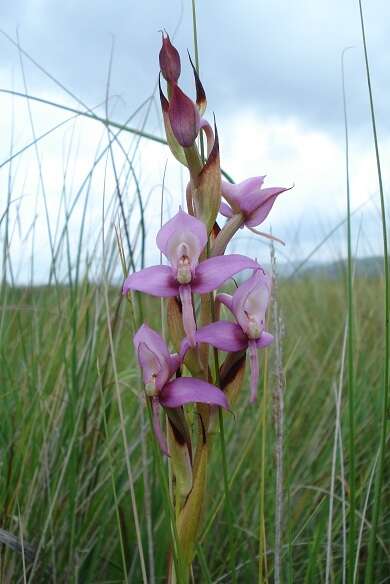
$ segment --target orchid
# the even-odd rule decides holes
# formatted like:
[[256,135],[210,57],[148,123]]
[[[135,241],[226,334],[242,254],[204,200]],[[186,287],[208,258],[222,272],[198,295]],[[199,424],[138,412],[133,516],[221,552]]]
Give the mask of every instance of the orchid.
[[[245,225],[252,230],[266,219],[277,197],[287,189],[281,187],[263,188],[264,177],[254,177],[236,185],[222,181],[218,135],[215,117],[213,128],[204,116],[207,104],[206,95],[195,66],[189,56],[195,82],[196,97],[193,101],[180,88],[181,60],[167,33],[163,32],[159,61],[160,65],[159,84],[161,107],[167,143],[173,155],[189,172],[186,194],[186,213],[182,208],[159,229],[155,243],[167,262],[129,274],[123,283],[122,294],[136,291],[171,300],[161,307],[166,310],[166,327],[169,341],[178,352],[171,354],[164,339],[146,324],[141,325],[134,337],[135,350],[142,373],[146,396],[150,403],[152,427],[162,451],[169,456],[172,475],[171,496],[175,511],[177,546],[173,546],[169,555],[168,584],[188,584],[199,531],[207,484],[207,467],[212,445],[211,437],[218,417],[223,445],[223,417],[215,414],[215,408],[228,408],[228,399],[232,404],[243,383],[246,355],[249,354],[251,401],[255,401],[259,376],[258,349],[269,345],[274,338],[265,329],[265,315],[271,295],[271,279],[255,260],[240,254],[224,255],[227,246],[237,231]],[[211,294],[230,278],[244,270],[252,270],[249,279],[239,286],[232,296],[223,293]],[[230,310],[237,322],[218,320],[222,303]],[[167,438],[162,430],[160,420],[161,408],[167,416]],[[218,212],[229,218],[221,230],[217,223]],[[198,404],[190,417],[184,406],[191,403]],[[218,350],[228,352],[220,369]],[[205,151],[196,144],[199,136],[205,139]],[[199,309],[199,328],[194,305],[195,295]],[[191,373],[196,377],[182,376],[182,371]],[[137,311],[132,311],[133,318],[137,319]],[[275,240],[273,235],[259,233]],[[217,349],[212,353],[207,345]]]
[[225,305],[236,318],[237,323],[226,321],[218,321],[205,326],[198,330],[196,334],[196,341],[208,343],[221,350],[231,352],[242,351],[249,349],[251,376],[251,401],[253,402],[256,398],[259,375],[258,349],[266,347],[273,342],[273,336],[264,330],[265,314],[270,297],[271,289],[271,277],[260,268],[256,270],[246,282],[239,286],[233,296],[226,294],[217,294],[216,301]]
[[240,254],[216,257],[199,261],[201,254],[207,244],[207,231],[205,225],[198,219],[189,215],[180,209],[179,212],[161,228],[157,235],[156,241],[158,247],[172,265],[168,266],[162,265],[149,267],[128,276],[124,283],[123,293],[127,294],[130,290],[136,290],[160,297],[168,297],[179,296],[182,304],[184,330],[191,344],[195,344],[196,325],[192,300],[192,292],[203,294],[208,293],[216,289],[232,276],[245,269],[254,269],[259,268],[257,262]]
[[222,180],[222,195],[229,204],[221,203],[220,213],[226,217],[231,218],[237,214],[242,214],[242,223],[250,228],[260,225],[267,217],[278,195],[290,189],[280,187],[262,188],[265,176],[260,176],[247,179],[235,185]]
[[154,432],[163,452],[168,455],[168,449],[165,438],[161,430],[159,413],[160,407],[167,408],[178,408],[189,403],[200,403],[228,408],[228,402],[223,392],[213,385],[202,380],[185,377],[179,377],[171,381],[170,380],[182,364],[183,355],[175,354],[171,355],[162,337],[147,325],[143,324],[136,333],[133,340],[139,364],[142,370],[146,396],[151,399]]

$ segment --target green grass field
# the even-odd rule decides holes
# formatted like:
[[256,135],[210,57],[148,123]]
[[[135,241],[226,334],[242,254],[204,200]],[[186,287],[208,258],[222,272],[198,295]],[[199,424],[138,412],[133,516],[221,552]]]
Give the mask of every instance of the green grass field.
[[[2,528],[17,537],[26,554],[4,545],[1,549],[1,582],[21,581],[31,568],[31,557],[37,558],[35,581],[77,582],[123,582],[141,582],[141,574],[134,519],[136,509],[145,561],[160,582],[164,580],[166,559],[170,541],[168,523],[151,444],[152,435],[141,406],[143,400],[133,353],[126,302],[120,302],[119,290],[83,282],[76,287],[2,288],[1,314],[2,470],[1,476]],[[279,306],[283,321],[283,370],[285,377],[285,463],[283,547],[282,552],[283,582],[324,582],[327,561],[332,581],[341,582],[347,559],[348,475],[349,471],[345,336],[346,310],[346,286],[344,281],[309,278],[280,281]],[[268,351],[262,398],[254,407],[247,403],[247,387],[243,389],[233,415],[224,414],[231,495],[234,511],[234,544],[239,582],[258,581],[260,544],[266,552],[263,568],[264,581],[272,581],[275,495],[273,396],[276,380],[274,349]],[[355,281],[355,319],[356,515],[357,583],[363,577],[370,521],[372,475],[378,451],[381,404],[383,335],[380,303],[383,281],[361,278]],[[201,540],[201,560],[194,564],[195,582],[229,582],[229,550],[223,489],[219,458],[219,443],[216,438]],[[389,479],[387,470],[377,543],[376,582],[386,581],[388,570]],[[159,302],[151,301],[144,306],[150,324],[159,327]],[[119,403],[124,413],[123,427],[119,412]],[[261,502],[261,485],[264,489],[264,506]],[[113,353],[108,341],[111,329]]]

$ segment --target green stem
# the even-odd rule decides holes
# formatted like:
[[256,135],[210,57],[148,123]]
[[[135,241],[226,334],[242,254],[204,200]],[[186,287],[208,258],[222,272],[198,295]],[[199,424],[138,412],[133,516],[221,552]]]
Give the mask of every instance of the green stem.
[[355,387],[354,380],[353,335],[354,331],[353,322],[353,286],[352,263],[351,209],[350,198],[349,165],[349,151],[348,124],[345,86],[344,63],[345,48],[341,58],[343,104],[345,135],[346,188],[347,200],[347,243],[348,247],[347,280],[348,320],[348,406],[349,432],[349,498],[350,502],[349,513],[349,522],[348,547],[349,551],[348,572],[348,582],[352,584],[354,577],[355,541],[356,523],[355,519],[356,505],[356,480],[355,457]]
[[228,520],[229,542],[230,551],[229,558],[230,567],[233,584],[237,582],[236,572],[234,543],[233,530],[233,519],[234,519],[230,494],[228,475],[228,471],[225,440],[224,432],[223,413],[221,408],[219,408],[219,423],[220,439],[222,459],[223,476],[225,496],[227,507]]
[[381,210],[381,216],[383,239],[384,269],[385,286],[384,295],[384,314],[385,330],[384,363],[384,383],[382,397],[382,406],[379,460],[376,477],[374,496],[374,504],[372,518],[372,524],[369,536],[368,554],[365,577],[366,584],[371,584],[374,580],[374,571],[376,548],[376,542],[380,509],[385,460],[387,427],[388,409],[389,377],[389,307],[390,303],[388,252],[386,215],[379,150],[373,101],[364,23],[361,0],[359,0],[359,7],[366,71],[370,104],[371,118],[377,168]]
[[[200,74],[199,65],[199,53],[198,44],[197,25],[196,8],[196,4],[195,0],[192,0],[192,11],[193,33],[194,46],[195,58],[195,67],[198,74]],[[202,164],[204,161],[204,141],[202,132],[200,132],[199,137],[200,152],[201,156]]]

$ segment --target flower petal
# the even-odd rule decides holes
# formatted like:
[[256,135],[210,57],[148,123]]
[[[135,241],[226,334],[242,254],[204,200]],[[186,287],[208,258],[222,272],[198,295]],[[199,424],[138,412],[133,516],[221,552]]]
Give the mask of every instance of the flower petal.
[[196,324],[194,316],[194,311],[192,301],[192,293],[190,285],[181,285],[179,288],[180,299],[182,303],[183,324],[184,330],[192,347],[195,345]]
[[245,225],[253,227],[258,225],[263,222],[268,215],[278,195],[289,189],[281,187],[276,187],[274,188],[268,188],[253,192],[246,196],[244,200],[243,198],[240,206],[246,217]]
[[232,296],[230,295],[225,293],[221,293],[216,296],[215,301],[225,305],[233,314],[232,300]]
[[177,268],[178,262],[185,251],[189,258],[192,272],[198,263],[199,257],[207,242],[207,232],[204,223],[198,219],[186,213],[180,209],[178,213],[163,226],[159,231],[156,238],[156,242],[159,249],[168,259],[174,268]]
[[239,286],[233,295],[232,302],[232,306],[233,312],[244,333],[248,333],[248,329],[250,322],[250,318],[255,319],[259,329],[259,337],[263,329],[265,314],[270,296],[271,286],[271,278],[262,268],[258,268],[248,280]]
[[181,367],[183,360],[184,355],[177,353],[170,355],[169,361],[169,365],[170,371],[171,376]]
[[203,403],[209,405],[220,406],[228,410],[228,402],[223,392],[213,385],[199,379],[188,377],[182,377],[174,380],[165,385],[159,395],[159,402],[165,407],[174,408],[182,406],[189,403]]
[[273,335],[265,331],[263,331],[259,339],[256,339],[255,343],[256,343],[257,348],[264,348],[268,346],[272,343],[274,339]]
[[248,344],[248,339],[238,324],[226,321],[217,321],[201,328],[197,331],[195,337],[197,342],[202,342],[207,343],[218,349],[228,352],[234,352],[246,349]]
[[257,394],[257,390],[259,378],[259,367],[258,354],[256,345],[256,341],[249,341],[249,347],[250,369],[250,381],[251,395],[250,400],[252,403],[256,400]]
[[245,269],[255,269],[259,268],[259,264],[255,261],[245,256],[238,254],[233,254],[225,256],[219,256],[207,259],[199,264],[196,269],[195,278],[191,284],[193,292],[206,293],[216,289],[235,274]]
[[123,294],[127,294],[131,290],[136,290],[147,293],[154,296],[163,297],[170,297],[178,294],[178,284],[174,278],[171,269],[167,266],[152,266],[129,275],[126,279],[123,286]]
[[230,207],[230,206],[223,202],[221,202],[219,212],[224,216],[230,218],[233,216],[233,211]]
[[156,438],[162,451],[165,455],[169,456],[168,448],[165,436],[161,428],[160,415],[160,406],[158,398],[153,398],[152,401],[153,427]]
[[256,190],[260,189],[264,181],[265,176],[255,177],[249,178],[237,184],[233,184],[222,180],[222,195],[228,202],[236,211],[240,210],[241,205],[241,201],[249,194]]
[[143,342],[149,347],[156,353],[161,355],[167,362],[170,357],[169,351],[165,342],[159,333],[158,333],[146,324],[143,324],[138,330],[135,334],[133,340],[136,350],[137,350],[139,343]]
[[159,334],[144,323],[138,330],[134,336],[133,341],[138,358],[143,374],[144,384],[154,383],[158,392],[180,366],[179,362],[174,370],[173,367],[177,363],[173,362],[165,342]]

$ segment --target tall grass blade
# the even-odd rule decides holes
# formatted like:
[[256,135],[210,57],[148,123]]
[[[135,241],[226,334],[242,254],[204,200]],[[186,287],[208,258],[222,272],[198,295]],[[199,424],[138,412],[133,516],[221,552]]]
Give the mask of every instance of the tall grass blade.
[[353,580],[353,570],[355,554],[355,531],[356,487],[355,446],[355,394],[354,371],[354,334],[353,311],[353,289],[352,256],[351,213],[350,183],[349,164],[349,144],[348,121],[346,99],[345,82],[344,59],[347,49],[343,50],[341,57],[342,92],[345,136],[345,157],[346,179],[347,217],[347,248],[348,252],[347,267],[347,285],[348,337],[347,348],[348,370],[348,410],[349,432],[349,498],[350,502],[349,509],[349,528],[348,535],[349,541],[348,582],[352,584]]
[[362,4],[362,0],[359,0],[359,9],[367,80],[371,115],[371,120],[375,152],[380,200],[383,246],[384,275],[384,376],[382,396],[380,440],[380,451],[375,483],[374,498],[372,516],[372,528],[369,533],[368,554],[365,577],[366,584],[370,584],[375,581],[375,566],[377,533],[381,506],[382,490],[385,462],[388,417],[389,373],[390,341],[389,335],[390,329],[389,317],[390,297],[388,253],[387,223],[381,166],[378,141],[369,63]]

